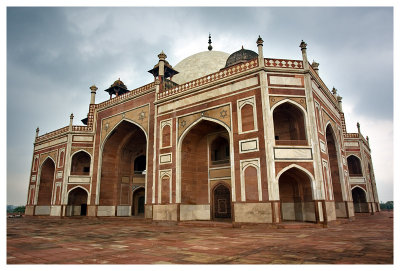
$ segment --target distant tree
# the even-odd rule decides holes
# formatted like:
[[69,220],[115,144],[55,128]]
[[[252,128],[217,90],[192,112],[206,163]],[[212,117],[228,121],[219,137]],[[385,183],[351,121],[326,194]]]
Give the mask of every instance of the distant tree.
[[19,206],[15,208],[14,207],[13,213],[25,213],[25,206]]
[[393,201],[388,201],[385,203],[381,202],[380,205],[381,210],[393,210],[394,206],[392,205],[394,205]]
[[11,205],[7,205],[7,213],[9,213],[13,212],[13,211],[15,207],[16,206]]

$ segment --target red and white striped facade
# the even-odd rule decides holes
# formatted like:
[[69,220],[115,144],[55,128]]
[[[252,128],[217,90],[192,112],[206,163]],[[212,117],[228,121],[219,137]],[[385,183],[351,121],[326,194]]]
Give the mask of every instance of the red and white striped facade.
[[[373,213],[379,211],[379,203],[368,140],[360,133],[347,133],[340,97],[328,89],[318,74],[318,65],[308,63],[305,43],[301,43],[302,59],[296,60],[264,58],[262,42],[257,41],[258,57],[219,70],[181,84],[168,84],[162,70],[153,82],[100,103],[94,103],[95,87],[91,87],[93,96],[85,126],[72,125],[72,114],[70,125],[40,136],[36,133],[26,208],[26,215],[72,216],[76,215],[99,216],[139,216],[156,221],[227,220],[237,223],[279,223],[286,220],[305,221],[325,224],[338,218],[352,218],[355,212]],[[160,58],[159,67],[164,68],[165,59]]]

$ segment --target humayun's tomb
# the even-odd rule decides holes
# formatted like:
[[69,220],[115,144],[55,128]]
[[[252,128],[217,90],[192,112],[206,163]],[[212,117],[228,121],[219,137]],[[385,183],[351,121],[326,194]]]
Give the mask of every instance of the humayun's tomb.
[[326,224],[339,218],[351,218],[358,212],[372,213],[380,211],[368,137],[364,138],[357,123],[358,133],[347,133],[341,98],[334,87],[331,91],[319,77],[318,62],[309,63],[306,42],[300,42],[301,55],[297,60],[264,58],[263,41],[260,36],[256,41],[257,52],[243,48],[230,54],[212,50],[210,37],[208,50],[190,56],[173,66],[166,59],[166,53],[160,52],[156,65],[149,70],[155,81],[130,91],[119,78],[107,90],[111,99],[99,103],[95,101],[97,86],[90,86],[91,95],[88,113],[81,126],[73,125],[72,113],[69,125],[42,135],[36,130],[25,215],[76,216],[134,216],[153,221],[169,221],[220,220],[235,223],[279,223],[283,221],[304,221]]

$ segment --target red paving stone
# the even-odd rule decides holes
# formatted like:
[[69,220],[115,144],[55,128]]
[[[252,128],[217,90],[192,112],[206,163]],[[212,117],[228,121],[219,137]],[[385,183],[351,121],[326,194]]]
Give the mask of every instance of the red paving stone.
[[7,218],[7,264],[14,264],[165,264],[169,263],[178,264],[346,264],[393,264],[393,213],[381,212],[370,216],[356,216],[355,221],[346,221],[331,225],[327,228],[315,227],[302,227],[298,224],[280,228],[273,228],[269,226],[248,226],[240,228],[229,228],[225,225],[210,227],[205,227],[203,222],[198,228],[195,224],[185,225],[170,225],[154,224],[131,218],[57,218],[49,217],[41,218],[35,217]]

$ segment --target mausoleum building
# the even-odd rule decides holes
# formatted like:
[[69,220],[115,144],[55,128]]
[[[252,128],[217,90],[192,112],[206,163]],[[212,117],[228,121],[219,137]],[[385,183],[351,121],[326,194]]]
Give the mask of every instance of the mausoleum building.
[[243,48],[231,54],[212,50],[210,38],[208,50],[188,57],[174,66],[168,63],[166,54],[162,51],[158,56],[158,63],[149,71],[155,78],[149,84],[130,90],[119,78],[107,90],[111,99],[99,103],[95,101],[97,86],[90,86],[91,96],[88,115],[80,126],[73,125],[73,114],[67,126],[43,135],[36,130],[26,209],[26,215],[75,216],[136,216],[155,221],[167,221],[220,220],[235,223],[279,223],[283,221],[306,221],[325,224],[338,218],[352,218],[356,212],[374,213],[380,210],[368,138],[361,135],[359,123],[357,133],[347,133],[341,98],[335,88],[329,90],[320,77],[317,63],[309,63],[306,42],[300,42],[301,56],[297,60],[264,58],[262,37],[258,37],[256,42],[257,52]]

